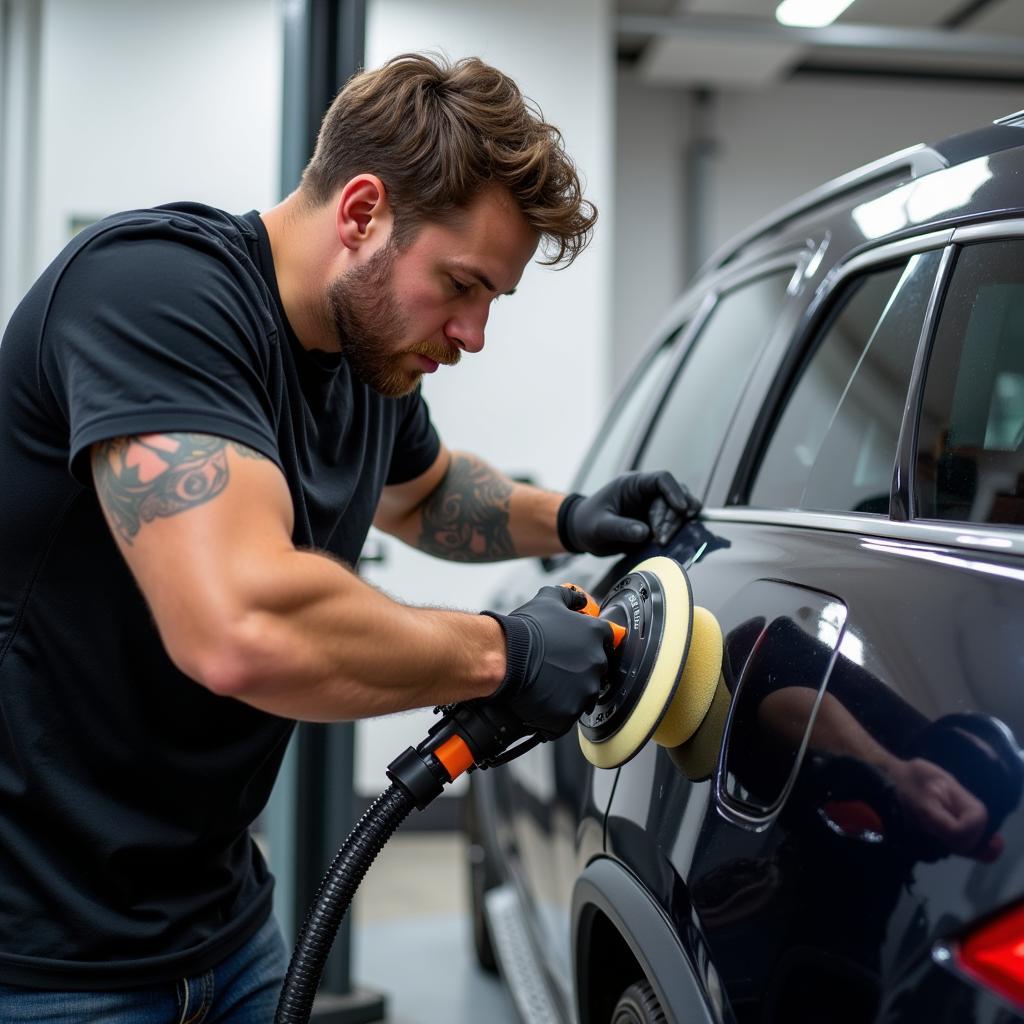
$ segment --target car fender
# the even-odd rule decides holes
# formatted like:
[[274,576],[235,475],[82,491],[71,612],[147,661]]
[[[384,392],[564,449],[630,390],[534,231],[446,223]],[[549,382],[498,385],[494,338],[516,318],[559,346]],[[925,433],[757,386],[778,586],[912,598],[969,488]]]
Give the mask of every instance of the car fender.
[[[579,1024],[589,1024],[595,1018],[588,972],[598,952],[595,946],[595,924],[603,914],[628,946],[655,991],[669,1024],[730,1024],[733,1015],[723,1006],[716,974],[706,958],[687,946],[676,927],[646,887],[618,861],[605,855],[591,861],[577,879],[572,900],[572,937],[574,957],[574,988]],[[700,971],[697,966],[703,959],[706,970]]]

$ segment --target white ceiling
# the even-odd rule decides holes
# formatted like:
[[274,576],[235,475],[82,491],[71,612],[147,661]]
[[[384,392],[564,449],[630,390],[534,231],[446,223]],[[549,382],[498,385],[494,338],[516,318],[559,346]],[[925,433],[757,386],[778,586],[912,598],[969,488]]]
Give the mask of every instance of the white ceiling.
[[[1024,82],[1024,0],[990,0],[980,6],[968,0],[855,0],[836,23],[944,31],[954,38],[990,36],[1002,39],[1020,37],[1020,56],[934,52],[925,48],[881,48],[817,46],[802,39],[787,40],[784,34],[731,31],[720,37],[708,37],[705,33],[657,32],[621,37],[638,57],[639,72],[647,81],[692,86],[755,88],[784,80],[801,68],[840,73],[890,73],[1015,79]],[[779,30],[773,15],[779,0],[617,0],[619,14],[650,14],[707,19],[745,19],[747,24],[761,23]]]

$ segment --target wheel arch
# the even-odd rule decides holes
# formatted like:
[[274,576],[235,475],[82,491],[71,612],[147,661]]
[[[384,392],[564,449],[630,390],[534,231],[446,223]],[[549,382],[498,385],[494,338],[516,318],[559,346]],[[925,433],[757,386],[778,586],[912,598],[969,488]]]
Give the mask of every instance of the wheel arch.
[[[573,982],[579,1023],[592,1024],[600,1019],[609,988],[630,975],[618,954],[625,946],[639,970],[649,980],[670,1024],[723,1024],[724,1016],[714,1011],[706,989],[695,968],[696,957],[685,946],[671,920],[642,883],[620,863],[609,857],[599,857],[590,862],[575,882],[572,901]],[[594,976],[602,979],[604,986],[592,984]]]

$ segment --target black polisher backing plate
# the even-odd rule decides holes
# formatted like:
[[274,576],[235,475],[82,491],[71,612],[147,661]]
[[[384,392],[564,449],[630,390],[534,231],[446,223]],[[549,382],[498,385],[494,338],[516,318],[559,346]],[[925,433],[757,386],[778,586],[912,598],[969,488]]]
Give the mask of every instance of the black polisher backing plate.
[[[652,736],[674,694],[688,649],[692,600],[686,573],[671,559],[660,557],[647,560],[616,582],[601,605],[601,616],[626,627],[626,636],[610,660],[609,675],[593,709],[579,718],[580,743],[587,758],[602,768],[616,766],[635,754]],[[666,627],[673,633],[673,642],[665,648]],[[653,676],[657,693],[646,692]],[[625,726],[628,736],[614,741]],[[680,631],[686,637],[680,645]]]

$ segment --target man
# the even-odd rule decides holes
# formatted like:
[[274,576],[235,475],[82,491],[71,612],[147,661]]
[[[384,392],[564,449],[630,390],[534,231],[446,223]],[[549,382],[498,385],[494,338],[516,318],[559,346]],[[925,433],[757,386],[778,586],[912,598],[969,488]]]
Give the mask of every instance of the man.
[[192,203],[120,214],[83,231],[44,273],[14,314],[0,350],[0,777],[0,1016],[2,1020],[261,1021],[271,1019],[285,955],[270,915],[271,878],[246,829],[265,803],[295,720],[349,719],[470,698],[495,698],[546,737],[561,735],[596,695],[606,662],[607,625],[576,613],[573,594],[549,588],[509,616],[409,608],[372,589],[351,572],[370,523],[437,555],[464,560],[508,558],[564,551],[625,552],[650,538],[651,504],[685,514],[689,499],[668,475],[632,475],[585,499],[515,484],[474,456],[449,452],[438,439],[419,391],[420,377],[482,348],[490,303],[513,290],[542,238],[551,245],[551,262],[573,258],[587,243],[595,218],[555,129],[535,116],[509,78],[475,59],[447,65],[408,55],[354,79],[331,105],[300,188],[270,212],[235,216]]

